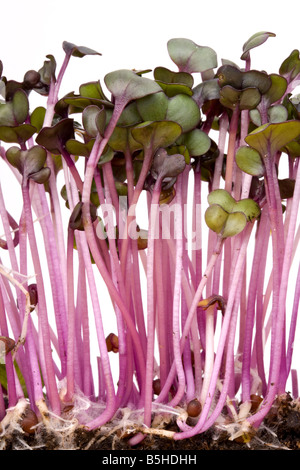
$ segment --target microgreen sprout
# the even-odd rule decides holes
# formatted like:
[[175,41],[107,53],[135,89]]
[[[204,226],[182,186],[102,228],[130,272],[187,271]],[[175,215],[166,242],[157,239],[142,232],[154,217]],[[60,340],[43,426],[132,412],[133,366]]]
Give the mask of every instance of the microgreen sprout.
[[[107,425],[123,407],[140,415],[130,441],[133,446],[142,440],[148,432],[178,440],[192,437],[216,425],[228,430],[229,437],[248,441],[257,431],[277,398],[289,392],[298,400],[297,371],[292,360],[300,295],[299,268],[296,277],[291,272],[296,265],[299,236],[298,214],[300,195],[300,127],[299,98],[293,94],[300,78],[299,51],[294,50],[275,73],[251,69],[253,50],[276,34],[260,31],[245,42],[241,52],[241,66],[225,60],[219,65],[216,52],[185,38],[172,38],[166,46],[175,70],[158,65],[153,72],[121,69],[109,73],[102,79],[80,85],[79,91],[60,96],[60,88],[69,61],[102,55],[92,49],[63,42],[65,57],[57,75],[56,59],[50,54],[39,71],[27,70],[21,83],[4,77],[1,63],[0,139],[1,143],[0,212],[1,227],[0,248],[0,418],[5,424],[10,416],[5,403],[23,415],[21,426],[29,434],[52,415],[64,421],[66,409],[90,430]],[[157,431],[160,410],[177,415],[178,432]],[[76,404],[80,395],[91,410],[77,415]],[[31,110],[31,95],[40,94],[41,105]],[[12,179],[11,192],[6,188],[7,178]]]

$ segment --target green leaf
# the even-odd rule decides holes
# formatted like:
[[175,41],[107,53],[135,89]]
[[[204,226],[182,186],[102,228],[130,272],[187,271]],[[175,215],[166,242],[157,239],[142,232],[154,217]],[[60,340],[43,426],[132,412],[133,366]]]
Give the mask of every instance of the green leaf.
[[295,121],[293,120],[284,122],[271,124],[266,124],[257,128],[245,138],[246,143],[257,150],[263,158],[274,155],[290,142],[300,136],[300,121]]
[[28,100],[27,95],[24,90],[19,89],[15,92],[12,100],[14,116],[18,124],[22,124],[26,119],[28,115],[29,111],[29,104]]
[[273,33],[265,31],[261,31],[253,35],[244,43],[243,48],[243,53],[241,57],[242,60],[246,60],[249,56],[249,51],[254,48],[262,44],[270,37],[274,37],[277,36]]
[[238,234],[243,231],[247,223],[247,219],[245,214],[242,212],[234,212],[230,214],[229,214],[224,227],[222,231],[222,238],[225,238],[234,236]]
[[64,51],[68,54],[72,55],[72,56],[81,58],[87,55],[102,55],[102,54],[92,49],[82,46],[76,46],[75,44],[65,41],[64,41],[62,45]]
[[250,88],[243,89],[240,96],[240,101],[239,106],[241,110],[250,110],[256,108],[259,103],[261,99],[260,91],[256,88],[252,88],[248,87]]
[[122,69],[107,74],[104,79],[106,85],[109,90],[115,98],[115,99],[120,100],[124,103],[130,102],[130,101],[141,98],[147,95],[161,91],[160,87],[157,83],[150,79],[142,77],[130,70]]
[[35,108],[33,112],[31,114],[30,119],[31,125],[35,127],[38,133],[42,128],[46,112],[46,110],[44,107],[40,106],[40,107]]
[[85,143],[78,141],[75,139],[71,139],[67,141],[65,145],[66,149],[70,155],[76,156],[80,156],[89,157],[90,154],[92,150],[95,140],[96,139],[92,139]]
[[165,120],[167,111],[169,101],[167,97],[164,92],[160,92],[155,94],[149,95],[140,99],[136,101],[138,111],[144,121],[156,121]]
[[[29,176],[41,170],[44,166],[47,158],[47,154],[46,150],[42,147],[38,145],[31,147],[28,151],[24,151],[24,173]],[[22,155],[23,151],[21,151]]]
[[131,132],[134,139],[138,142],[142,144],[144,148],[152,148],[154,151],[160,147],[167,147],[175,142],[180,135],[182,131],[180,125],[175,122],[171,121],[157,121],[153,122],[146,122],[132,128]]
[[181,135],[177,141],[178,144],[186,146],[191,157],[196,157],[205,154],[209,149],[211,145],[211,140],[206,133],[198,129],[194,129],[191,131]]
[[43,168],[37,172],[30,175],[29,176],[30,179],[38,183],[39,184],[43,184],[47,182],[49,180],[51,172],[50,168],[46,167],[44,168]]
[[238,90],[229,85],[223,86],[220,91],[220,101],[222,105],[233,110],[238,103],[241,110],[250,110],[256,108],[259,103],[261,99],[261,95],[257,88],[247,88],[243,90]]
[[[99,107],[95,105],[89,105],[83,110],[82,115],[82,123],[88,135],[95,138],[97,136],[98,132],[97,120],[99,112],[101,112],[105,108],[99,109]],[[104,123],[105,121],[105,111],[104,113]]]
[[168,41],[167,46],[169,55],[172,60],[178,67],[181,72],[192,73],[203,72],[215,68],[217,65],[217,57],[215,51],[208,47],[200,46],[188,39],[182,38],[175,38]]
[[284,60],[280,67],[279,71],[280,75],[282,75],[288,79],[290,81],[294,79],[300,72],[300,65],[299,50],[295,49],[291,53],[288,58]]
[[169,155],[178,154],[178,153],[183,155],[185,159],[186,164],[190,164],[190,156],[188,151],[185,145],[173,145],[167,149]]
[[290,157],[295,158],[299,157],[300,155],[300,142],[295,140],[290,142],[282,149],[282,150],[287,153]]
[[246,217],[248,222],[249,221],[253,221],[251,220],[256,219],[260,216],[260,209],[257,203],[248,197],[247,199],[243,199],[235,203],[234,207],[233,205],[232,213],[238,212],[242,212]]
[[239,168],[243,171],[253,176],[262,176],[264,173],[264,166],[260,155],[258,151],[250,147],[246,146],[241,146],[237,151],[235,156],[236,162]]
[[[55,79],[56,62],[54,56],[52,55],[48,55],[46,56],[49,60],[45,61],[43,66],[38,72],[40,75],[41,82],[47,85],[50,85],[52,79],[56,80]],[[37,88],[36,91],[40,91]],[[42,93],[43,95],[43,91],[42,89]]]
[[271,79],[265,72],[261,72],[256,70],[249,70],[251,71],[243,72],[242,75],[242,87],[243,89],[251,87],[254,87],[258,89],[261,94],[265,94],[270,88],[272,84],[272,80]]
[[198,106],[192,98],[186,95],[181,94],[169,99],[168,107],[165,120],[173,121],[177,123],[181,126],[183,132],[187,132],[195,128],[198,124],[200,120],[200,110]]
[[198,105],[200,109],[206,101],[214,100],[218,100],[220,97],[220,88],[217,79],[210,79],[212,80],[207,80],[203,82],[196,86],[193,90],[193,98],[194,100]]
[[226,190],[222,189],[218,189],[211,191],[208,195],[208,201],[209,205],[216,204],[222,207],[227,213],[231,212],[236,202],[235,200]]
[[[14,367],[24,394],[25,398],[28,398],[28,394],[24,377],[23,376],[17,363],[15,361],[14,363]],[[7,383],[7,377],[6,368],[5,364],[0,364],[0,383],[2,387],[3,387],[6,391],[8,386]]]
[[221,234],[223,238],[234,236],[242,231],[245,227],[248,221],[258,218],[260,214],[260,209],[257,203],[250,199],[243,199],[237,202],[226,190],[220,189],[209,192],[208,199],[209,207],[205,214],[205,219],[208,226],[214,231]]
[[285,106],[278,104],[279,105],[270,106],[268,110],[268,115],[270,124],[271,123],[277,123],[286,121],[288,118],[288,112]]
[[80,85],[79,90],[80,95],[83,97],[102,100],[107,100],[107,99],[103,91],[99,81],[95,81],[86,83]]
[[217,74],[218,80],[220,87],[229,86],[239,90],[243,87],[242,86],[243,74],[241,70],[233,65],[226,64],[224,65],[223,65],[218,69]]
[[128,127],[122,127],[116,126],[110,138],[108,143],[109,147],[115,151],[120,152],[125,152],[128,147],[131,153],[131,154],[137,150],[141,150],[143,147],[143,145],[134,139],[131,133],[132,126]]
[[[83,203],[80,201],[81,202],[77,203],[73,210],[69,220],[69,227],[73,230],[78,230],[83,231],[84,229],[84,225],[82,219],[82,209]],[[93,223],[97,218],[97,210],[96,206],[93,205],[95,204],[90,203],[90,210],[91,216]]]
[[193,94],[191,88],[186,85],[173,83],[170,84],[159,81],[157,81],[157,82],[163,90],[165,94],[169,97],[171,97],[175,96],[179,94],[184,94],[190,96],[194,95]]
[[270,74],[269,76],[272,82],[271,86],[262,98],[267,105],[267,106],[279,100],[284,94],[287,88],[287,80],[283,77],[281,75],[275,74]]
[[28,150],[21,150],[15,146],[11,147],[6,151],[6,155],[7,159],[11,165],[18,169],[23,176],[27,178],[31,178],[38,182],[41,180],[49,179],[48,178],[50,174],[49,169],[37,175],[37,173],[44,169],[45,164],[47,156],[46,150],[42,147],[37,145],[32,147]]
[[113,160],[114,156],[114,153],[112,149],[108,148],[108,150],[103,154],[101,156],[98,162],[98,166],[100,167],[106,163],[107,163]]
[[15,119],[13,110],[13,106],[12,102],[9,102],[4,104],[0,104],[0,126],[15,126]]
[[261,106],[258,106],[258,108],[252,109],[249,112],[249,116],[252,122],[258,127],[262,125],[261,116],[259,109],[257,109]]
[[219,205],[217,204],[213,204],[209,206],[205,212],[205,221],[209,228],[215,232],[217,233],[221,233],[227,220],[229,214]]
[[142,119],[138,111],[136,101],[133,101],[126,106],[121,115],[118,121],[117,125],[120,126],[130,126],[135,125],[142,122]]
[[1,140],[7,143],[16,143],[25,142],[36,133],[36,128],[33,126],[29,124],[22,124],[18,126],[0,126],[0,140]]
[[113,104],[107,101],[93,98],[89,98],[80,96],[77,95],[72,97],[68,96],[57,102],[57,107],[59,107],[59,109],[62,109],[62,102],[66,105],[70,106],[69,107],[69,114],[76,113],[81,113],[83,109],[85,109],[87,106],[94,105],[98,106],[100,110],[103,106],[106,108],[113,108]]
[[194,79],[192,75],[188,73],[184,72],[174,72],[164,67],[156,67],[153,72],[155,80],[161,82],[163,82],[167,84],[181,84],[185,85],[191,89],[194,83]]

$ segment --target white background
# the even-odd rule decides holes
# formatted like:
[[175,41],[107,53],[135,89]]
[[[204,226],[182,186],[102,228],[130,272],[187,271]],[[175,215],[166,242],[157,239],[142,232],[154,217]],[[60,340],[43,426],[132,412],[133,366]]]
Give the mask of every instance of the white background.
[[64,55],[61,45],[64,40],[92,48],[102,53],[102,57],[86,57],[82,59],[72,58],[62,89],[63,93],[73,90],[77,92],[79,85],[84,82],[103,78],[106,73],[121,68],[152,69],[157,66],[173,66],[167,52],[166,42],[173,37],[184,37],[192,40],[200,45],[212,47],[217,53],[220,65],[221,58],[229,59],[242,66],[244,62],[240,60],[243,43],[255,33],[261,31],[268,31],[276,34],[276,38],[271,38],[263,45],[252,52],[252,68],[265,69],[268,73],[277,72],[282,61],[289,55],[292,50],[300,48],[299,21],[300,6],[298,0],[287,0],[283,2],[264,0],[252,0],[248,2],[233,0],[198,1],[194,0],[124,0],[44,0],[40,2],[33,0],[14,0],[13,3],[1,2],[0,57],[4,65],[4,75],[21,81],[24,73],[29,69],[40,69],[47,54],[54,54],[59,68]]

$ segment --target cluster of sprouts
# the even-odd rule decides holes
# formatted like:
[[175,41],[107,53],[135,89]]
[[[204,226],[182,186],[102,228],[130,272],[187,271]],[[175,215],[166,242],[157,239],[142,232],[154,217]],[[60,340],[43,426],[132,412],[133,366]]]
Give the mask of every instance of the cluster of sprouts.
[[[0,137],[1,144],[0,215],[2,234],[0,241],[0,418],[5,424],[10,410],[26,402],[34,416],[33,426],[51,414],[60,417],[71,410],[78,396],[86,397],[99,411],[90,419],[77,420],[90,429],[106,426],[120,409],[142,410],[141,422],[130,442],[136,445],[154,425],[153,417],[161,407],[164,415],[170,410],[177,416],[178,432],[169,433],[173,439],[184,439],[203,432],[219,422],[245,440],[258,429],[278,396],[287,393],[287,383],[291,379],[293,399],[298,399],[297,372],[292,363],[300,290],[300,270],[293,276],[300,231],[297,219],[300,194],[300,116],[297,96],[292,95],[300,80],[300,53],[296,49],[282,63],[277,74],[251,69],[251,51],[275,34],[261,31],[250,38],[243,46],[240,66],[224,58],[219,65],[215,51],[183,38],[171,39],[166,46],[177,71],[160,66],[152,70],[118,70],[107,74],[102,85],[99,80],[82,84],[76,92],[59,97],[62,80],[70,58],[101,54],[91,49],[64,42],[65,59],[57,75],[55,58],[50,54],[39,71],[28,70],[22,82],[7,79],[1,72]],[[44,105],[31,109],[30,97],[38,93]]]

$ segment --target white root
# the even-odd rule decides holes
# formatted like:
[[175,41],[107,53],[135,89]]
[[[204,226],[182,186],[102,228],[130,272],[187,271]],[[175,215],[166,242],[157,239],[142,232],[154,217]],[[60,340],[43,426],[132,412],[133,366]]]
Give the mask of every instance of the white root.
[[24,294],[26,299],[25,308],[25,313],[23,321],[21,333],[19,338],[12,352],[12,358],[14,361],[18,348],[25,343],[27,333],[28,325],[28,321],[31,309],[30,296],[29,292],[25,289],[23,285],[18,281],[7,271],[3,265],[0,265],[0,273],[4,276],[13,284],[21,290]]

